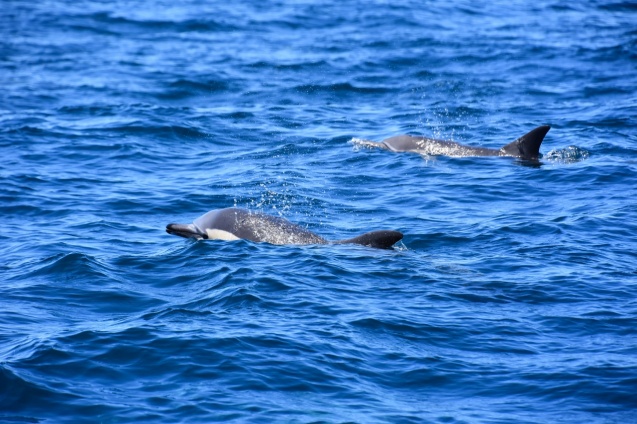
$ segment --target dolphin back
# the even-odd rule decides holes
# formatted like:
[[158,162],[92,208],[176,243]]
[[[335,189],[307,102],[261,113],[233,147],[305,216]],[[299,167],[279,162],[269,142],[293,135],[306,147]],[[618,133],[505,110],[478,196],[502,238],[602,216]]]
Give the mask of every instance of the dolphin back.
[[403,238],[403,234],[401,232],[390,230],[379,230],[365,233],[359,236],[349,239],[336,241],[337,244],[357,244],[369,247],[375,248],[388,249]]
[[537,159],[539,156],[539,151],[541,144],[551,127],[547,125],[539,126],[528,133],[501,148],[501,152],[508,156],[520,157],[526,159]]

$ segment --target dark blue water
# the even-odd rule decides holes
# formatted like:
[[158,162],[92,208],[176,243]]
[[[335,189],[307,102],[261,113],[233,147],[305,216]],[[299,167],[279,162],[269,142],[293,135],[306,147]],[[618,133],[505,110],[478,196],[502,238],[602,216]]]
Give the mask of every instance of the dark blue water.
[[[279,2],[57,1],[27,2],[7,0],[0,9],[0,217],[0,421],[45,423],[114,422],[246,422],[637,423],[637,8],[633,3],[602,0],[568,4],[555,0],[475,2]],[[280,246],[242,241],[192,241],[165,234],[169,222],[190,222],[207,210],[237,206],[281,216],[329,239],[349,238],[369,230],[392,229],[404,232],[404,240],[388,251],[348,245]],[[543,123],[551,125],[537,164],[509,158],[425,157],[360,147],[358,139],[378,140],[401,133],[421,134],[496,149]]]

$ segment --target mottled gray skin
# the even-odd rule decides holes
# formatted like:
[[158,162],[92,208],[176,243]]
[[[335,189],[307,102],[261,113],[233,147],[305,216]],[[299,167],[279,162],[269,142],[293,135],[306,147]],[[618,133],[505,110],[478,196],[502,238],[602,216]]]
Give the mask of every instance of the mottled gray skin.
[[[289,244],[329,244],[327,240],[305,229],[282,218],[238,208],[227,208],[225,209],[213,210],[196,219],[192,224],[169,224],[166,228],[167,233],[189,238],[202,239],[216,238],[228,240],[243,239],[255,242],[263,242],[280,245]],[[389,248],[404,237],[401,232],[384,230],[370,232],[351,239],[335,241],[331,243],[343,244],[349,243],[378,248]]]
[[469,156],[506,156],[532,160],[538,159],[540,146],[545,136],[550,129],[549,125],[538,127],[521,137],[499,149],[492,149],[462,145],[457,142],[438,140],[420,136],[401,135],[388,138],[379,143],[373,143],[381,147],[396,152],[413,152],[426,155]]

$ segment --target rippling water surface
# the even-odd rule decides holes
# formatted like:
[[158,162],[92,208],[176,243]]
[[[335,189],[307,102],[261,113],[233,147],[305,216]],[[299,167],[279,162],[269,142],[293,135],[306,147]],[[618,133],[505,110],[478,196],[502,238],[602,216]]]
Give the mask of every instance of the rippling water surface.
[[[78,422],[258,422],[637,423],[637,95],[637,9],[633,3],[601,0],[570,4],[551,0],[475,2],[278,2],[57,1],[27,2],[8,0],[0,12],[0,129],[1,175],[0,292],[0,421],[45,423]],[[165,234],[166,223],[190,222],[207,210],[236,206],[281,216],[331,240],[349,238],[370,230],[389,229],[403,231],[405,239],[389,251],[349,245],[278,246],[244,241],[192,241]],[[379,140],[403,132],[496,149],[543,123],[551,126],[537,163],[508,158],[423,156],[361,147],[355,140]]]

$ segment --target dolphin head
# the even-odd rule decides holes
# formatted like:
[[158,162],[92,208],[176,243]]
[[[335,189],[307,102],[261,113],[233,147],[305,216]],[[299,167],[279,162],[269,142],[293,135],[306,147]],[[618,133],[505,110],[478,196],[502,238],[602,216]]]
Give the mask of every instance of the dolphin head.
[[241,209],[233,208],[227,208],[225,209],[213,210],[208,212],[194,220],[192,224],[169,224],[166,228],[167,233],[187,238],[204,239],[212,239],[235,240],[241,238],[251,238],[247,236],[242,237],[236,233],[242,229],[237,227],[237,220],[249,216],[248,212]]
[[189,224],[183,224],[171,223],[166,226],[166,233],[180,236],[186,238],[193,238],[198,240],[203,239],[208,239],[208,234],[193,223]]

